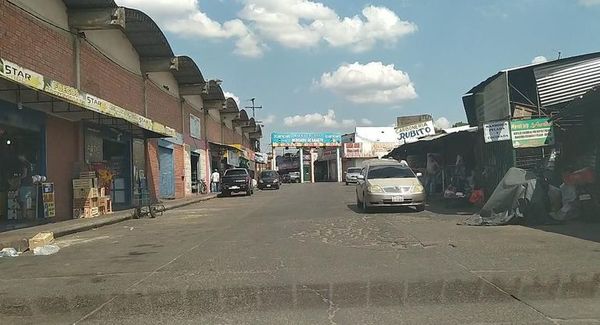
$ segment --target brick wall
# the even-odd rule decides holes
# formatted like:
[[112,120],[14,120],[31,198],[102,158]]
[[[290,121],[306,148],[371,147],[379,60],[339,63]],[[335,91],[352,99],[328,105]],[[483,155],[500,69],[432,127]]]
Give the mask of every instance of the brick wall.
[[[184,138],[184,142],[190,146],[192,150],[197,149],[206,149],[206,142],[204,138],[204,132],[205,124],[202,117],[204,113],[195,109],[185,102],[183,106],[184,108],[184,122],[185,128],[183,134]],[[190,113],[197,117],[201,119],[201,135],[202,139],[192,138],[190,135]]]
[[81,67],[81,89],[96,96],[109,101],[125,109],[144,115],[144,104],[143,81],[142,77],[127,70],[109,60],[105,56],[84,41],[81,46],[81,55],[80,59]]
[[47,174],[49,181],[54,182],[55,187],[56,221],[66,220],[72,218],[72,190],[73,166],[78,160],[79,129],[78,124],[74,123],[48,115],[46,128]]
[[226,144],[236,144],[235,139],[235,134],[234,136],[235,131],[233,129],[226,127],[228,126],[223,125],[222,128],[223,128],[224,142]]
[[222,141],[221,134],[221,127],[222,127],[220,122],[215,120],[209,115],[207,115],[206,118],[207,137],[208,141],[219,143],[223,142]]
[[178,98],[174,97],[161,89],[151,81],[146,81],[146,90],[148,105],[148,117],[173,128],[179,132],[183,132],[182,127],[182,118],[181,109]]
[[74,86],[73,53],[73,38],[70,33],[56,29],[38,20],[22,10],[4,0],[0,0],[0,57],[4,58],[17,64],[68,85]]
[[173,151],[174,173],[174,178],[175,197],[180,198],[185,197],[185,181],[184,156],[184,147],[180,145],[174,145]]
[[146,140],[146,169],[148,185],[149,190],[154,199],[160,197],[159,187],[160,181],[160,176],[158,154],[158,141],[155,139]]

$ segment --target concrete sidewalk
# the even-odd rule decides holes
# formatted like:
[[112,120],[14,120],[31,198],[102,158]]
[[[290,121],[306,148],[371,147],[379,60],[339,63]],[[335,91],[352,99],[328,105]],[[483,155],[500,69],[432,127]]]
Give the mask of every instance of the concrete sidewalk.
[[[40,232],[53,232],[55,238],[120,222],[132,218],[133,213],[133,209],[127,209],[129,210],[117,211],[111,214],[94,218],[74,219],[13,230],[0,233],[0,249],[7,247],[14,247],[17,251],[22,252],[28,249],[28,239]],[[201,195],[180,199],[170,200],[166,200],[162,202],[167,210],[170,210],[215,198],[217,194],[209,193],[211,194]]]

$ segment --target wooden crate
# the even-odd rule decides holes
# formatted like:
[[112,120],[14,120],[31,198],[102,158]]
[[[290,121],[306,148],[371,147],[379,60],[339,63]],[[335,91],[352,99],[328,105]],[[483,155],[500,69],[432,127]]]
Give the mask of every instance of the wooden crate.
[[76,198],[74,199],[73,200],[73,208],[87,208],[96,207],[100,204],[98,198]]
[[73,188],[94,188],[98,187],[98,179],[96,178],[82,178],[78,179],[74,179],[72,180]]
[[96,178],[96,172],[94,171],[83,171],[85,172],[80,172],[79,178],[85,179],[86,178]]
[[95,198],[99,197],[99,193],[98,188],[73,188],[73,197],[76,199],[82,199],[82,198],[86,199],[91,198]]
[[40,232],[33,237],[28,240],[29,247],[30,251],[37,247],[43,246],[48,244],[54,240],[53,232]]

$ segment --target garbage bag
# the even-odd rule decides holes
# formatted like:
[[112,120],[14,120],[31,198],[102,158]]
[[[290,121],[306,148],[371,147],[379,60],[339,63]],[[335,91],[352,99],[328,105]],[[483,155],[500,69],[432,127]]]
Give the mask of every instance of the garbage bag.
[[19,255],[19,252],[14,248],[3,248],[0,252],[0,257],[15,257]]
[[53,245],[49,244],[51,245],[46,245],[34,248],[34,255],[38,256],[42,256],[51,255],[57,253],[60,249],[60,247],[56,245]]

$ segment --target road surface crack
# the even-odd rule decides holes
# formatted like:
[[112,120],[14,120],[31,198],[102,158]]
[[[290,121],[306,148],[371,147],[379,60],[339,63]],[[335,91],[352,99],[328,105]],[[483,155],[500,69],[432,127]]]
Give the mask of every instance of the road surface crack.
[[323,295],[318,291],[305,285],[302,287],[311,291],[317,295],[322,301],[328,304],[328,319],[331,325],[336,325],[337,323],[334,319],[336,315],[337,311],[339,311],[340,308],[336,306],[332,299],[328,298]]

